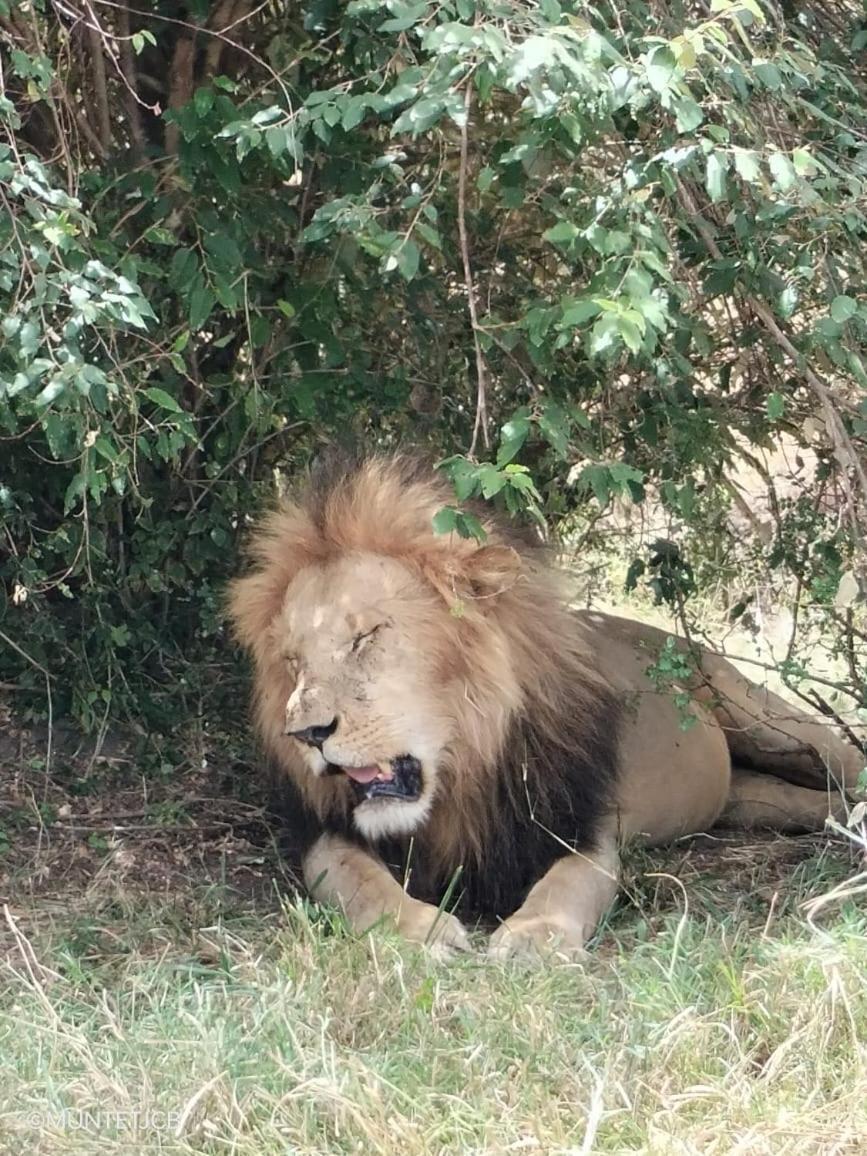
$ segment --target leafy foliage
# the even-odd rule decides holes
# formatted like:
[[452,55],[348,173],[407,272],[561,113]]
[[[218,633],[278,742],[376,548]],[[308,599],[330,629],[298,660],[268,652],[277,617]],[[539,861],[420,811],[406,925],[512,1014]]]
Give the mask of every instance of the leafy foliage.
[[[833,623],[851,673],[846,687],[865,706],[859,627],[864,497],[865,372],[865,26],[859,6],[732,0],[693,4],[373,0],[254,6],[239,0],[135,5],[0,2],[0,147],[2,348],[0,352],[0,486],[3,673],[38,691],[49,676],[59,700],[89,726],[122,711],[164,727],[214,694],[224,664],[218,596],[247,513],[324,440],[346,434],[384,445],[403,438],[432,446],[455,482],[456,504],[437,515],[437,530],[478,536],[482,528],[459,505],[475,495],[567,529],[603,534],[612,508],[639,502],[663,511],[670,543],[631,573],[681,610],[709,572],[739,580],[769,559]],[[745,541],[731,534],[738,465],[784,439],[811,458],[809,489],[778,500]]]

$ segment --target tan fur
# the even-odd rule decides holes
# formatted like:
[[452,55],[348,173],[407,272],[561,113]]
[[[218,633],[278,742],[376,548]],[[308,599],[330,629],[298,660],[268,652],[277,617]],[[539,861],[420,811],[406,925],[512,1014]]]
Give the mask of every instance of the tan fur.
[[[627,705],[618,751],[620,766],[615,812],[589,855],[566,854],[533,886],[523,906],[505,921],[492,939],[491,954],[502,957],[558,946],[569,954],[581,949],[617,889],[617,842],[626,837],[657,843],[709,827],[725,815],[743,825],[779,817],[779,826],[820,825],[829,786],[852,787],[864,761],[854,748],[740,675],[726,660],[701,648],[689,686],[697,723],[686,732],[670,695],[658,693],[645,673],[667,637],[663,632],[612,616],[569,611],[555,573],[490,519],[486,544],[432,532],[432,518],[454,495],[439,476],[413,474],[400,459],[373,459],[318,506],[312,498],[285,505],[271,515],[252,540],[253,571],[232,586],[230,608],[239,640],[253,653],[257,729],[271,758],[295,783],[305,803],[322,821],[348,815],[368,838],[422,831],[430,853],[444,871],[482,854],[498,836],[502,747],[516,719],[531,717],[544,735],[577,721],[591,751],[604,724],[603,707],[612,692]],[[373,854],[326,832],[306,857],[305,878],[319,896],[339,905],[360,930],[386,914],[407,937],[464,949],[464,931],[453,917],[435,919],[436,909],[409,897]],[[327,773],[327,766],[383,765],[411,750],[424,766],[424,792],[417,803],[364,803],[355,811],[346,777]],[[752,809],[741,771],[732,786],[732,755],[738,762],[779,775]],[[333,720],[340,722],[320,753],[286,735]]]

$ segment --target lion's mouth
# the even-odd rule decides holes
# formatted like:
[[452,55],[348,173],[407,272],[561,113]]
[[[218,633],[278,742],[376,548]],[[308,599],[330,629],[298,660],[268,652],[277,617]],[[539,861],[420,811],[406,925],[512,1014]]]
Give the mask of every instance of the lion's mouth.
[[405,755],[394,759],[387,763],[358,767],[331,767],[332,773],[342,773],[350,779],[357,801],[361,802],[376,799],[395,799],[405,801],[415,801],[420,797],[422,789],[422,773],[420,761],[413,756]]

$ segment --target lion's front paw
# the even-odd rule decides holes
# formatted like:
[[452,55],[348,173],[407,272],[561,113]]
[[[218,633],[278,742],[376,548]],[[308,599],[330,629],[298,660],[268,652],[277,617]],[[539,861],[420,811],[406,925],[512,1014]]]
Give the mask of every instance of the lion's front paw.
[[459,953],[468,952],[472,949],[468,934],[461,922],[453,915],[429,904],[418,901],[411,901],[409,905],[402,908],[397,922],[399,932],[410,941],[423,944],[436,959],[445,960],[453,958]]
[[502,924],[491,936],[487,953],[489,957],[499,961],[516,960],[536,963],[552,959],[575,961],[584,958],[587,954],[584,948],[585,938],[580,930],[554,918],[516,913]]

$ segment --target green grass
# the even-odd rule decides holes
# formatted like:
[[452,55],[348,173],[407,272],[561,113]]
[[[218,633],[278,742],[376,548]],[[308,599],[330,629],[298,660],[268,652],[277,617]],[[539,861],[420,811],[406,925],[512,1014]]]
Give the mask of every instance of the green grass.
[[631,858],[625,895],[603,929],[587,964],[530,968],[489,964],[481,955],[441,966],[382,931],[356,938],[334,917],[294,898],[269,909],[228,903],[218,887],[175,901],[91,890],[76,908],[8,913],[0,978],[0,1148],[5,1153],[206,1153],[260,1156],[294,1153],[523,1153],[762,1154],[863,1153],[867,1126],[867,921],[863,890],[826,906],[809,926],[802,901],[830,890],[858,869],[846,852],[813,839],[678,847],[664,856],[641,854]]

